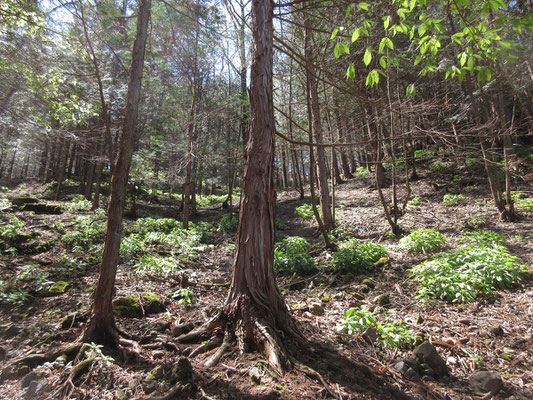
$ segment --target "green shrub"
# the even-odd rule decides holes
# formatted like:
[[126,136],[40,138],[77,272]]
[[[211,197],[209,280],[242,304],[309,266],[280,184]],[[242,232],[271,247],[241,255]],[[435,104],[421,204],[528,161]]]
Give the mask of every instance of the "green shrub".
[[316,268],[314,261],[309,252],[310,244],[306,239],[298,236],[290,236],[283,239],[282,241],[275,244],[274,255],[274,271],[286,274],[291,274],[296,273],[304,275],[312,273]]
[[238,215],[227,214],[222,217],[222,218],[218,225],[218,231],[233,232],[237,231],[238,223]]
[[135,234],[135,233],[125,237],[121,240],[120,249],[120,256],[132,257],[141,254],[147,250],[146,247],[143,236],[140,234]]
[[188,288],[181,288],[170,294],[169,297],[170,297],[174,299],[178,299],[178,303],[182,305],[189,305],[194,303],[197,301],[197,297],[193,290],[187,287]]
[[368,169],[362,166],[361,166],[357,168],[356,171],[355,175],[358,177],[365,177],[370,175],[371,173]]
[[410,206],[416,206],[420,204],[421,202],[421,201],[420,197],[415,197],[413,198],[407,202],[407,205]]
[[338,323],[336,327],[338,331],[347,334],[352,335],[358,332],[362,332],[370,327],[375,328],[381,338],[382,344],[395,348],[406,349],[413,347],[416,340],[416,335],[414,331],[407,327],[403,321],[393,321],[387,320],[382,324],[378,323],[378,319],[371,311],[361,308],[350,308],[344,312],[342,320]]
[[15,241],[22,235],[21,231],[24,226],[24,221],[15,216],[10,216],[10,222],[4,226],[0,226],[0,238],[6,241],[11,242]]
[[445,245],[446,237],[438,231],[434,229],[420,229],[412,232],[408,235],[402,238],[400,242],[409,252],[420,253],[426,253],[440,250]]
[[285,230],[287,227],[287,223],[278,217],[276,217],[275,222],[275,228],[278,230]]
[[133,268],[137,274],[146,275],[152,275],[162,277],[167,277],[172,274],[178,270],[182,269],[181,265],[178,262],[175,257],[157,257],[150,254],[146,254],[140,258],[139,262],[133,266]]
[[[198,208],[204,208],[209,206],[213,204],[222,203],[226,200],[227,196],[227,194],[224,194],[220,195],[197,195],[196,198],[196,204]],[[235,197],[235,195],[232,196]]]
[[156,231],[169,232],[173,229],[179,226],[179,222],[175,219],[171,218],[158,218],[146,217],[144,218],[139,218],[136,222],[132,229],[137,232],[145,233],[151,231]]
[[357,239],[353,238],[340,243],[338,250],[333,254],[332,264],[335,269],[339,271],[345,272],[360,273],[372,267],[374,263],[382,257],[387,256],[387,251],[384,246],[370,242],[361,244]]
[[430,150],[424,149],[418,149],[420,150],[415,150],[414,154],[415,158],[430,158],[435,156],[435,152]]
[[463,194],[454,194],[448,193],[443,196],[443,204],[446,206],[450,206],[457,205],[463,203],[466,198]]
[[76,246],[80,246],[87,250],[91,244],[95,243],[98,240],[102,240],[105,234],[106,226],[106,221],[99,221],[92,216],[80,216],[75,219],[77,230],[73,230],[65,233],[61,238],[62,241],[69,245]]
[[300,206],[296,207],[295,211],[296,215],[297,215],[304,220],[314,220],[315,217],[313,212],[312,205],[310,204],[303,204]]
[[519,192],[514,192],[516,193],[512,193],[512,198],[514,201],[516,207],[520,209],[523,209],[529,211],[533,211],[533,197],[527,197],[527,195],[523,193]]
[[468,247],[444,254],[415,266],[410,269],[413,278],[423,285],[419,292],[420,296],[441,298],[448,301],[462,303],[472,301],[480,294],[489,294],[498,289],[503,289],[507,287],[513,282],[520,280],[520,274],[525,268],[516,256],[511,255],[507,248],[501,245],[493,244]]
[[446,168],[446,164],[445,164],[441,162],[436,162],[430,166],[430,170],[433,172],[437,172],[442,170]]
[[467,243],[471,245],[493,245],[491,244],[500,245],[505,245],[505,239],[504,235],[488,230],[482,230],[480,231],[469,231],[465,232],[465,236],[458,238],[458,241]]
[[90,210],[92,206],[92,202],[91,201],[86,199],[85,196],[81,195],[77,195],[68,203],[64,206],[70,211],[75,211]]

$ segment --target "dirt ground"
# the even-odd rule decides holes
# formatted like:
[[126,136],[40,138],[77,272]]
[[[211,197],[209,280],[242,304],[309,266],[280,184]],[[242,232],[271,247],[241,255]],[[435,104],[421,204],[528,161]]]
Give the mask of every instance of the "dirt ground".
[[[164,395],[174,386],[166,377],[180,359],[201,345],[209,349],[194,357],[188,357],[193,369],[188,388],[171,398],[215,399],[315,399],[335,396],[340,399],[388,399],[395,389],[414,399],[481,399],[485,395],[473,392],[468,383],[469,376],[476,370],[496,370],[505,384],[495,399],[533,399],[533,281],[527,277],[509,289],[468,304],[454,304],[439,300],[424,300],[416,296],[418,285],[409,276],[407,269],[431,257],[424,254],[410,254],[391,236],[371,177],[358,177],[335,187],[337,225],[349,236],[386,245],[391,264],[349,280],[331,271],[326,264],[333,254],[325,250],[314,223],[301,220],[293,210],[310,199],[299,200],[296,191],[281,191],[278,195],[277,215],[285,223],[278,236],[301,235],[312,243],[311,253],[319,265],[318,273],[305,277],[279,277],[279,285],[287,304],[305,336],[316,347],[328,350],[335,357],[318,359],[314,352],[300,349],[295,356],[321,374],[330,392],[319,377],[296,369],[282,376],[274,374],[258,352],[240,354],[236,348],[229,351],[215,367],[207,368],[204,364],[214,351],[207,343],[177,343],[172,328],[188,322],[201,323],[213,315],[223,302],[228,290],[231,271],[233,233],[211,232],[204,249],[177,274],[166,279],[135,274],[128,259],[119,265],[116,283],[116,298],[148,291],[158,294],[163,300],[165,312],[139,318],[117,318],[118,326],[140,345],[140,355],[133,359],[106,352],[74,381],[69,399],[138,399]],[[520,209],[521,220],[513,223],[502,222],[493,206],[484,180],[473,177],[465,170],[454,185],[445,172],[423,174],[412,186],[411,197],[420,197],[419,205],[408,206],[399,223],[404,229],[435,228],[447,236],[446,250],[456,247],[465,226],[493,230],[504,235],[509,249],[531,269],[533,262],[533,211]],[[71,283],[65,294],[50,297],[36,296],[31,302],[21,305],[0,305],[0,364],[5,366],[19,357],[38,354],[74,341],[83,331],[98,273],[98,263],[88,255],[75,255],[86,263],[84,268],[63,272],[61,279]],[[348,335],[337,331],[336,326],[345,310],[354,306],[365,306],[376,314],[404,323],[424,339],[432,342],[449,369],[450,375],[441,379],[428,378],[418,382],[408,380],[393,366],[412,352],[367,340],[360,334]],[[25,211],[11,212],[5,206],[0,214],[0,224],[7,224],[14,213],[24,221],[24,232],[34,234],[17,254],[1,254],[0,259],[0,279],[7,281],[22,266],[31,262],[45,269],[72,251],[58,238],[70,229],[74,217],[88,212],[65,211],[62,215],[39,215]],[[27,379],[30,369],[21,367],[15,376],[4,376],[0,384],[0,398],[11,399],[38,398],[58,398],[72,368],[72,359],[66,359],[33,366],[36,374]],[[198,299],[194,304],[182,305],[167,295],[182,285],[184,276]],[[43,186],[35,184],[26,184],[3,191],[0,198],[42,194]],[[177,214],[172,203],[150,205],[140,200],[138,213],[149,212],[167,216]],[[218,204],[200,211],[196,219],[216,223],[225,212]],[[442,203],[443,195],[449,191],[463,193],[467,198],[460,205],[446,207]],[[151,385],[146,382],[148,374],[160,365],[163,369]],[[376,283],[373,289],[360,287],[365,277]],[[378,298],[389,293],[390,304],[379,306]],[[309,312],[313,303],[322,305],[323,314]],[[532,196],[531,189],[524,185],[520,190]],[[74,315],[74,321],[68,325],[63,318]],[[368,366],[368,377],[365,372],[361,364]],[[399,199],[406,194],[400,188]],[[47,202],[64,206],[65,202]]]

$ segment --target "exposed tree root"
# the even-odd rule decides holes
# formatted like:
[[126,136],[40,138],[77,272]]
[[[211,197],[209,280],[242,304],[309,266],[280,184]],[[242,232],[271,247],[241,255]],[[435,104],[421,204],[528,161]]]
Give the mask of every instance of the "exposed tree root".
[[[76,364],[71,371],[66,381],[59,390],[59,394],[62,399],[69,399],[75,387],[74,382],[75,380],[91,367],[93,362],[97,355],[93,353],[86,358]],[[84,355],[87,348],[87,344],[83,344],[78,353],[76,360],[82,359]]]
[[164,396],[156,397],[157,396],[147,398],[147,400],[169,400],[182,398],[186,398],[185,395],[190,392],[194,391],[194,387],[189,383],[184,384],[182,383],[178,383],[168,392]]

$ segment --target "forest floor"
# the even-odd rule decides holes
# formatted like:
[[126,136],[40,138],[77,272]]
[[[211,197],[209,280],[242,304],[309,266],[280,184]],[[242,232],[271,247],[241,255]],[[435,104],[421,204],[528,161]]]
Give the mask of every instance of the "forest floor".
[[[279,238],[295,235],[305,237],[312,245],[310,252],[319,267],[311,276],[279,276],[278,282],[288,306],[305,336],[342,357],[368,366],[377,377],[376,387],[361,387],[357,382],[363,382],[355,372],[352,381],[343,380],[324,360],[302,360],[320,372],[338,399],[385,399],[383,385],[393,386],[415,399],[478,399],[491,397],[472,390],[468,378],[478,370],[493,370],[503,379],[503,387],[494,399],[533,399],[533,280],[528,276],[509,288],[464,304],[417,297],[418,283],[411,278],[407,269],[433,256],[429,254],[409,254],[398,240],[387,233],[389,229],[371,177],[354,178],[336,187],[337,221],[345,236],[378,243],[386,247],[391,262],[360,275],[338,274],[328,266],[333,254],[325,250],[314,223],[303,220],[295,214],[296,207],[309,202],[308,197],[300,201],[295,191],[279,191],[278,198]],[[164,308],[151,313],[146,306],[137,317],[117,317],[118,326],[139,343],[141,352],[134,361],[92,346],[95,359],[74,381],[68,399],[139,399],[166,394],[180,378],[176,374],[188,375],[189,390],[172,398],[213,399],[315,399],[331,397],[321,382],[296,369],[282,376],[274,374],[258,352],[240,354],[236,348],[230,350],[214,368],[203,365],[215,350],[210,343],[177,343],[175,336],[189,323],[202,323],[215,313],[225,299],[230,282],[234,232],[209,229],[197,247],[186,248],[187,244],[173,243],[174,248],[157,246],[159,256],[167,256],[155,269],[149,269],[149,260],[140,261],[145,248],[130,251],[137,256],[122,256],[117,275],[115,299],[151,291],[160,297]],[[0,259],[0,365],[4,367],[20,357],[45,352],[76,340],[84,328],[98,274],[98,252],[101,247],[104,215],[70,206],[72,195],[62,201],[46,201],[63,207],[64,212],[58,216],[11,210],[6,199],[0,205],[0,226],[16,225],[13,215],[23,221],[17,232],[20,243],[5,247]],[[508,248],[531,270],[533,263],[533,213],[531,209],[518,209],[522,219],[513,223],[502,222],[491,202],[485,181],[472,175],[472,171],[463,168],[453,182],[448,171],[428,172],[412,183],[411,198],[418,197],[421,201],[408,207],[399,221],[404,230],[435,228],[448,237],[443,252],[460,247],[465,228],[488,229],[503,234]],[[411,354],[413,348],[392,346],[356,331],[352,336],[335,328],[349,307],[364,307],[379,321],[402,321],[407,330],[433,343],[449,369],[449,376],[408,380],[394,367]],[[61,358],[30,368],[22,365],[14,372],[4,370],[0,384],[0,399],[59,398],[74,364],[72,358]],[[176,202],[160,198],[159,205],[138,201],[138,215],[177,217]],[[41,198],[46,187],[35,182],[4,189],[0,196],[4,199],[30,195]],[[199,211],[196,221],[206,221],[216,226],[227,211],[215,204]],[[193,374],[177,367],[178,361],[198,347],[206,351],[189,358]],[[44,295],[51,282],[66,281],[69,285],[65,294]],[[442,199],[447,191],[464,194],[465,198],[456,205],[444,206]],[[126,232],[134,232],[135,220],[126,219]],[[175,273],[172,259],[179,256],[179,270]],[[163,236],[142,243],[164,242]],[[525,186],[520,190],[532,197],[531,189]],[[362,285],[363,279],[370,279],[375,285]],[[381,301],[387,293],[389,301]]]

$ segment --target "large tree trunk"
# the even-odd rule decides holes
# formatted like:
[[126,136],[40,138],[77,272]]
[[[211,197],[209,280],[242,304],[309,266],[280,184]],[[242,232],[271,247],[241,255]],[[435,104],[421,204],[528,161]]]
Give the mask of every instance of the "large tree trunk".
[[[188,340],[210,333],[216,326],[225,325],[225,344],[232,338],[236,339],[242,352],[259,348],[264,351],[274,369],[281,373],[290,367],[290,363],[283,348],[278,332],[282,331],[292,337],[301,337],[294,321],[291,317],[276,284],[273,267],[275,200],[273,161],[274,155],[274,122],[272,98],[272,52],[273,30],[272,26],[273,8],[273,0],[252,0],[252,57],[250,103],[250,128],[247,149],[247,159],[243,180],[239,225],[237,232],[235,254],[231,287],[221,313],[203,327],[179,338],[181,340]],[[220,352],[216,352],[213,360],[220,356]]]
[[124,122],[119,144],[118,157],[111,179],[107,226],[99,278],[95,292],[91,318],[83,337],[83,341],[92,341],[117,347],[119,343],[119,335],[112,309],[112,294],[114,286],[119,255],[120,242],[121,238],[120,233],[122,222],[128,176],[134,147],[135,131],[141,87],[148,23],[150,14],[151,0],[140,0],[139,5],[137,29],[132,55],[132,63],[129,80]]

